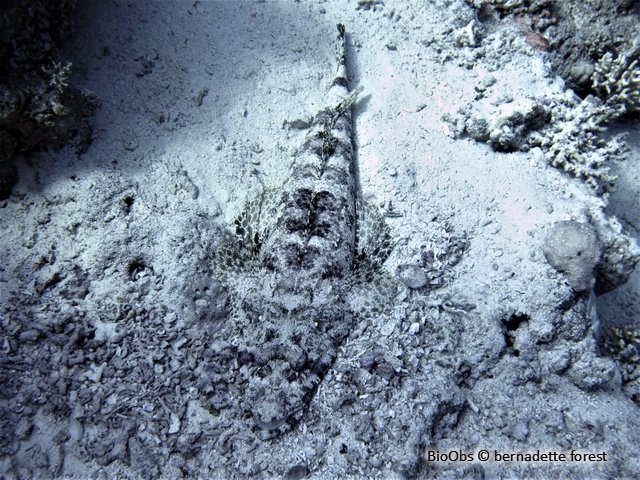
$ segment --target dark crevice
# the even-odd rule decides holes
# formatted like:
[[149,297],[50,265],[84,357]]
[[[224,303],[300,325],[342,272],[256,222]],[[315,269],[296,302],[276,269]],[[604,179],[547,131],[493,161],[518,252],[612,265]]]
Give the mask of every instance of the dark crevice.
[[504,328],[504,333],[505,343],[508,350],[513,356],[517,357],[521,354],[518,349],[514,348],[515,342],[516,332],[522,325],[527,323],[530,319],[529,315],[522,313],[513,313],[507,318],[502,320]]

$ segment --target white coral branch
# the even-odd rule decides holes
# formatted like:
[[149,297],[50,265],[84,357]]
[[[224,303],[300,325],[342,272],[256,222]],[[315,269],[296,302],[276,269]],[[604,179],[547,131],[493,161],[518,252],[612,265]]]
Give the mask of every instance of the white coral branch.
[[640,111],[640,66],[637,59],[630,61],[627,55],[621,54],[614,58],[612,53],[608,52],[596,63],[592,81],[593,88],[602,95],[607,97],[608,103],[622,105],[629,112]]

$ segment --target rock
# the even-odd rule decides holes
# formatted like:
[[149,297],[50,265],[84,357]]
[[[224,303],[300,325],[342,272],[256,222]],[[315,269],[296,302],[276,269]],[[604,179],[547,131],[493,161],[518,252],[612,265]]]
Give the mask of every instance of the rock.
[[69,430],[68,432],[71,439],[78,442],[82,439],[84,432],[84,428],[82,424],[76,419],[71,419],[69,423]]
[[594,281],[594,270],[599,262],[602,255],[602,246],[592,226],[574,221],[561,221],[552,226],[546,237],[543,247],[543,252],[546,259],[556,270],[565,274],[570,286],[578,293],[592,288]]
[[300,480],[308,476],[310,472],[307,466],[303,464],[301,464],[290,467],[285,474],[285,480]]
[[611,390],[619,389],[621,381],[619,370],[613,359],[586,354],[576,361],[569,371],[568,376],[577,387],[585,391],[593,391],[598,389]]
[[40,336],[40,332],[34,329],[30,329],[22,332],[19,335],[19,340],[22,342],[35,342]]
[[428,279],[424,270],[417,265],[407,264],[405,265],[399,265],[396,270],[396,275],[400,280],[404,284],[411,289],[418,289],[424,287],[427,283]]
[[175,413],[171,413],[171,420],[170,425],[168,430],[168,434],[174,434],[179,432],[181,423],[179,417]]

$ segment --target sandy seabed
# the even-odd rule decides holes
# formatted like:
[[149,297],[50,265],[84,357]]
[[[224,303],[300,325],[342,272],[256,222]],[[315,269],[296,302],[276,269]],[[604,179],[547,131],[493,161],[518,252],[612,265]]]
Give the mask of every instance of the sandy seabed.
[[[588,225],[604,249],[639,237],[640,128],[632,118],[616,123],[612,133],[625,133],[626,161],[610,160],[610,172],[619,176],[616,192],[598,195],[588,183],[548,164],[553,145],[532,142],[531,130],[549,139],[535,112],[564,129],[581,101],[555,72],[548,45],[525,28],[533,15],[474,9],[464,1],[135,1],[85,2],[78,7],[78,27],[64,53],[73,63],[73,82],[95,93],[103,103],[93,119],[94,137],[90,149],[78,156],[71,147],[19,159],[19,183],[0,209],[2,264],[0,271],[2,408],[1,477],[15,478],[639,478],[640,419],[630,365],[600,351],[599,334],[603,324],[638,326],[640,277],[636,271],[626,284],[598,298],[591,292],[593,269],[584,274],[589,287],[577,290],[570,272],[559,271],[547,262],[548,234],[559,221]],[[359,195],[383,215],[396,245],[381,274],[393,279],[398,271],[408,272],[385,297],[374,295],[380,314],[354,315],[350,333],[301,407],[302,415],[293,425],[266,426],[255,422],[255,405],[238,378],[250,374],[233,351],[234,335],[259,348],[259,337],[233,324],[236,296],[216,274],[217,251],[227,230],[247,202],[284,182],[313,115],[326,106],[323,99],[335,70],[334,40],[336,22],[348,28],[349,85],[365,88],[353,111]],[[492,143],[472,129],[480,124],[500,128],[501,115],[514,143]],[[514,127],[514,113],[522,112],[522,129]],[[313,335],[313,326],[301,325],[301,335]]]

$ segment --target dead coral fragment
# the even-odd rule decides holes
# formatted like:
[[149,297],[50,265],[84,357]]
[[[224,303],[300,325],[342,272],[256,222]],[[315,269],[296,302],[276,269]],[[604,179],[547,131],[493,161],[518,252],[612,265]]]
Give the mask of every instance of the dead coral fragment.
[[551,112],[546,106],[539,102],[530,100],[526,100],[521,102],[515,102],[504,104],[498,107],[494,118],[489,125],[489,144],[497,151],[516,151],[526,145],[527,138],[531,132],[541,129],[549,120],[551,116]]
[[480,8],[489,5],[495,6],[495,7],[505,11],[510,11],[522,7],[524,3],[523,0],[468,0],[467,3],[469,3],[475,8]]
[[595,91],[607,98],[607,102],[615,105],[619,105],[623,107],[629,112],[636,112],[640,111],[640,66],[637,59],[630,61],[627,55],[623,54],[619,55],[615,58],[611,52],[607,52],[596,64],[592,79],[592,84]]
[[529,15],[541,13],[546,8],[548,9],[551,5],[550,0],[465,0],[467,4],[478,10],[490,8],[493,8],[504,14],[510,14]]
[[376,10],[379,5],[380,7],[384,6],[384,2],[381,0],[358,0],[356,8],[356,10],[369,10],[373,9],[373,11],[377,11]]

